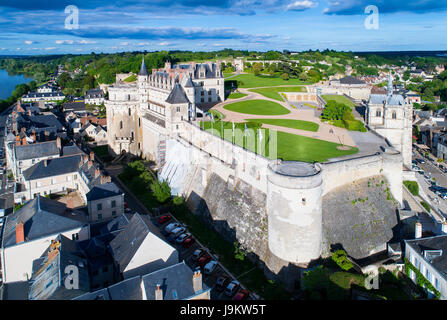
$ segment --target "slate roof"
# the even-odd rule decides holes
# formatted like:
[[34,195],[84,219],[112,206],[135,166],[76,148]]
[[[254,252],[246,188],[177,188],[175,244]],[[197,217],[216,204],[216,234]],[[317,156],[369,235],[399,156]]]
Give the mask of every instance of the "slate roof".
[[147,68],[146,68],[144,59],[143,57],[142,62],[139,73],[137,74],[142,76],[146,76],[148,75]]
[[86,223],[86,216],[79,213],[80,212],[67,209],[65,204],[43,197],[38,197],[30,201],[17,211],[7,216],[4,226],[2,242],[2,246],[6,248],[16,244],[16,226],[21,220],[24,225],[25,240],[32,240],[63,232],[84,226]]
[[136,253],[138,249],[143,242],[146,237],[150,232],[149,228],[142,218],[138,213],[135,213],[125,228],[110,242],[109,247],[110,251],[116,262],[121,273],[124,272],[127,266],[130,262]]
[[1,289],[1,300],[27,300],[28,298],[29,282],[27,281],[16,281],[18,282],[13,282],[3,283]]
[[123,192],[117,187],[115,183],[111,182],[103,184],[99,185],[98,185],[92,188],[86,195],[88,201],[91,201],[115,196],[123,194]]
[[84,153],[76,144],[72,143],[70,143],[62,148],[62,155],[64,156],[75,155],[84,154]]
[[158,284],[163,291],[163,300],[180,300],[189,299],[195,295],[211,290],[203,281],[202,283],[202,291],[196,294],[194,291],[192,279],[193,279],[193,271],[183,262],[179,263],[157,271],[153,272],[142,277],[146,294],[147,300],[155,300],[155,292]]
[[59,151],[56,140],[52,141],[37,143],[25,145],[15,146],[16,159],[20,161],[21,160],[25,160],[37,158],[55,156],[59,156]]
[[85,99],[98,98],[103,98],[104,96],[104,94],[102,90],[103,89],[97,88],[89,90],[88,89],[85,93]]
[[116,231],[121,230],[127,225],[129,224],[130,218],[125,214],[121,214],[121,215],[115,218],[109,222],[100,229],[101,234],[104,234]]
[[142,300],[142,292],[140,284],[141,282],[141,276],[135,276],[137,277],[130,278],[108,287],[108,291],[110,296],[112,300]]
[[194,87],[194,83],[192,81],[190,77],[185,78],[187,79],[184,85],[184,87]]
[[386,102],[387,105],[395,106],[404,105],[404,99],[402,95],[396,95],[394,94],[390,96],[388,96],[385,94],[371,94],[370,99],[370,103],[375,104],[383,104]]
[[[61,175],[71,173],[78,172],[82,159],[82,155],[75,155],[45,160],[39,162],[31,167],[22,172],[25,180],[34,180],[48,177]],[[45,162],[48,164],[45,166]]]
[[35,92],[31,92],[23,96],[23,98],[49,97],[64,97],[65,95],[60,91],[56,91],[54,92],[49,92],[43,93]]
[[103,289],[98,290],[91,293],[86,293],[73,299],[74,300],[111,300],[108,292],[107,288],[103,288]]
[[177,104],[190,103],[190,102],[185,93],[183,89],[177,81],[174,86],[174,87],[166,100],[167,103],[172,104]]
[[340,82],[340,84],[346,84],[350,85],[359,84],[365,84],[365,82],[356,78],[352,76],[347,76],[339,80]]
[[424,256],[424,250],[442,250],[442,254],[440,256],[436,257],[429,261],[432,266],[437,269],[439,273],[446,277],[447,277],[447,235],[442,235],[438,236],[417,239],[411,240],[405,240],[405,243],[408,245],[421,255]]
[[81,102],[71,102],[65,103],[63,104],[63,108],[64,112],[72,111],[75,112],[85,112],[86,110],[85,102],[83,101]]

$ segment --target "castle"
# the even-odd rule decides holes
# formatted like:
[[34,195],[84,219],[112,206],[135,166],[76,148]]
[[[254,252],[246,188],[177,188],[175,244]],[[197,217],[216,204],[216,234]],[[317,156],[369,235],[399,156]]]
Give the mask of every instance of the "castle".
[[212,105],[224,100],[224,80],[218,63],[172,65],[167,63],[164,69],[154,70],[148,75],[143,61],[136,85],[119,81],[109,89],[109,99],[106,103],[107,111],[109,148],[116,154],[128,152],[156,161],[159,165],[159,178],[168,181],[174,194],[183,195],[193,212],[230,242],[238,241],[247,251],[252,259],[270,276],[290,285],[300,275],[295,268],[305,268],[323,256],[329,256],[333,244],[341,245],[351,257],[360,259],[384,250],[393,236],[393,228],[397,226],[396,209],[403,204],[403,159],[407,162],[407,140],[412,138],[406,127],[411,105],[394,103],[402,99],[390,94],[385,102],[373,96],[370,102],[368,115],[379,107],[387,117],[368,122],[380,135],[367,132],[368,147],[362,153],[316,164],[290,161],[270,160],[203,130],[192,121]]
[[224,100],[224,81],[220,64],[211,62],[199,64],[195,63],[173,65],[167,62],[164,68],[158,70],[154,69],[149,76],[143,59],[136,83],[129,83],[118,80],[114,85],[109,87],[109,99],[105,103],[107,110],[108,146],[116,154],[127,152],[141,156],[146,159],[155,161],[160,164],[164,163],[166,140],[182,131],[183,121],[194,119],[217,103]]

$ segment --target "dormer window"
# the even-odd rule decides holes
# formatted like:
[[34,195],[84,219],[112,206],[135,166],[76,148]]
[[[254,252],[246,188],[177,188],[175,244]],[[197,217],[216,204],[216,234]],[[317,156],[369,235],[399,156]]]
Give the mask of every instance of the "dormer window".
[[438,257],[442,256],[442,250],[424,250],[424,258],[430,262],[434,259]]

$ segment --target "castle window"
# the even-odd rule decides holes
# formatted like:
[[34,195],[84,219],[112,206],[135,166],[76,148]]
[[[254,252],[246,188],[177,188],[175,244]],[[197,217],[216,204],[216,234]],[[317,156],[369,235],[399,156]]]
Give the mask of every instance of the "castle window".
[[302,198],[302,205],[306,205],[306,199],[304,198]]
[[211,102],[211,97],[209,97],[208,100],[208,102]]
[[203,103],[204,102],[204,98],[201,98],[201,102]]
[[123,123],[124,122],[120,121],[120,126],[119,124],[121,130],[122,128],[123,130]]
[[141,127],[141,117],[140,119],[139,117],[138,122],[139,127]]
[[134,133],[132,130],[131,135],[131,139],[133,142],[134,138]]
[[177,112],[180,112],[180,107],[178,107],[176,108]]
[[381,117],[381,110],[377,110],[376,113],[376,117]]
[[394,110],[392,114],[392,119],[396,119],[396,113]]

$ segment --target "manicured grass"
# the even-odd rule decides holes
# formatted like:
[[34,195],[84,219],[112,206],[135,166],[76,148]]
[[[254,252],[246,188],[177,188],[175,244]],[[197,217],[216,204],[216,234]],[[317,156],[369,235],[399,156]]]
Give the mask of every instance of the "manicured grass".
[[241,81],[242,83],[239,87],[246,88],[250,88],[274,86],[289,85],[306,85],[311,83],[301,81],[301,80],[297,79],[293,79],[285,80],[278,76],[272,76],[274,77],[263,75],[256,76],[253,74],[241,74],[228,80],[235,81]]
[[132,75],[123,80],[125,82],[133,82],[137,80],[137,75]]
[[214,109],[210,109],[208,112],[214,115],[215,122],[217,120],[225,119],[225,115],[222,113]]
[[309,131],[316,132],[318,131],[319,125],[316,123],[308,121],[301,120],[285,119],[246,119],[246,121],[248,121],[267,124],[297,129]]
[[337,102],[337,103],[341,103],[353,108],[355,107],[355,104],[350,100],[344,96],[340,95],[322,95],[322,98],[327,102],[331,100],[333,100]]
[[229,99],[236,99],[241,98],[247,96],[246,94],[237,92],[233,92],[226,98]]
[[258,89],[254,89],[250,90],[250,91],[258,93],[266,97],[280,101],[283,101],[283,99],[279,93],[280,92],[304,92],[305,88],[300,86],[298,87],[275,87]]
[[224,79],[225,78],[233,75],[235,73],[229,73],[223,72]]
[[237,102],[230,104],[223,106],[227,110],[246,114],[263,115],[283,115],[291,112],[281,105],[270,101],[262,100],[248,100],[246,101]]
[[[271,159],[275,159],[279,158],[284,160],[310,162],[324,162],[331,158],[339,157],[357,153],[358,149],[353,147],[349,150],[337,150],[338,144],[326,141],[297,135],[279,131],[266,129],[262,128],[262,150],[258,150],[259,146],[258,128],[260,127],[260,123],[254,122],[245,122],[247,123],[235,123],[235,144],[236,144]],[[222,122],[215,121],[214,124],[207,122],[201,123],[201,127],[208,131],[213,130],[213,134],[221,136],[222,126],[224,130],[225,140],[229,141],[233,141],[232,130],[232,122]],[[274,151],[275,146],[269,140],[275,141],[270,136],[270,132],[276,132],[277,136],[276,157]],[[244,135],[245,124],[250,131],[250,135]]]

